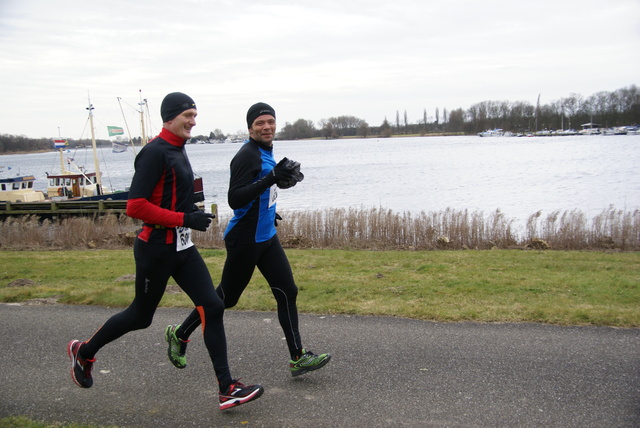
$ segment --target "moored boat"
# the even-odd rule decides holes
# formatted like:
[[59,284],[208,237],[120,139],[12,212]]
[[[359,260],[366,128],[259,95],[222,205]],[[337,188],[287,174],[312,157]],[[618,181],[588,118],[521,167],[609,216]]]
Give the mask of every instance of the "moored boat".
[[582,129],[579,132],[580,135],[599,135],[602,133],[600,127],[600,125],[595,123],[590,122],[590,123],[583,124],[581,125]]
[[505,134],[503,130],[499,128],[495,128],[497,129],[488,130],[479,133],[478,136],[483,137],[491,137],[504,136],[504,134]]
[[556,135],[563,136],[569,136],[578,135],[578,132],[574,129],[570,129],[563,129],[556,131]]
[[36,179],[33,175],[22,175],[10,176],[0,175],[0,202],[37,202],[45,200],[45,196],[43,192],[34,189],[34,183]]
[[629,135],[640,135],[640,126],[627,126],[626,129],[627,130],[626,134]]
[[95,172],[82,172],[74,174],[66,170],[64,174],[47,174],[48,183],[47,192],[49,199],[56,200],[74,199],[75,200],[103,200],[107,199],[118,200],[127,199],[128,195],[126,191],[117,192],[103,191],[99,194]]

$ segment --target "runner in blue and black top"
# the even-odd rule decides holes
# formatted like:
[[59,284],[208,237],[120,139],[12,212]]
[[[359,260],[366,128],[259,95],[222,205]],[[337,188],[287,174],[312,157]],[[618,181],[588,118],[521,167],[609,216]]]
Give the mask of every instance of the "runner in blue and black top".
[[[285,335],[291,359],[289,364],[292,375],[297,376],[323,367],[332,357],[328,354],[317,355],[303,348],[299,331],[296,299],[298,292],[290,265],[276,233],[276,202],[279,189],[290,187],[282,184],[291,181],[294,174],[285,159],[276,164],[273,154],[273,143],[276,127],[275,110],[265,103],[257,103],[250,108],[247,114],[247,122],[250,138],[239,150],[232,160],[230,166],[230,182],[227,201],[235,213],[224,233],[227,255],[220,283],[216,290],[227,308],[235,306],[257,267],[268,282],[277,303],[278,318]],[[175,329],[177,338],[186,340],[200,322],[195,311],[180,325],[166,327]],[[175,366],[180,367],[186,365],[186,358],[182,351],[170,358]]]
[[86,342],[72,340],[68,345],[68,352],[72,364],[71,373],[73,381],[79,386],[89,389],[93,384],[91,372],[96,353],[102,348],[130,331],[147,328],[151,324],[156,309],[164,293],[169,278],[173,277],[177,283],[192,300],[202,325],[204,340],[212,361],[219,386],[219,406],[224,410],[256,399],[264,392],[261,385],[246,386],[231,377],[227,355],[227,347],[223,322],[224,305],[214,288],[208,269],[191,239],[191,228],[205,231],[211,222],[212,215],[200,211],[194,204],[194,175],[184,147],[186,141],[190,138],[197,114],[195,103],[189,96],[181,93],[171,93],[164,98],[161,108],[163,127],[161,134],[140,150],[135,160],[135,172],[131,184],[126,214],[144,222],[134,244],[134,254],[136,265],[135,298],[127,309],[114,315]]

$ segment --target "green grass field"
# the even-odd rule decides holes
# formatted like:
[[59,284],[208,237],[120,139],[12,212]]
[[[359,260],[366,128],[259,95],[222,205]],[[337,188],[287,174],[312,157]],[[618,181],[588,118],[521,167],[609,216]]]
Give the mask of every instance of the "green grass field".
[[[496,250],[483,251],[380,251],[313,250],[287,250],[299,290],[298,305],[301,312],[312,313],[398,316],[434,321],[535,322],[563,325],[600,325],[623,327],[640,327],[640,252],[600,252]],[[135,269],[131,250],[85,250],[81,251],[0,251],[3,263],[0,272],[0,302],[20,302],[35,299],[46,299],[60,303],[125,307],[132,301]],[[257,271],[235,310],[275,311],[275,302],[263,277]],[[224,250],[201,250],[216,285],[219,280],[225,257]],[[171,282],[160,306],[191,307],[189,298]]]

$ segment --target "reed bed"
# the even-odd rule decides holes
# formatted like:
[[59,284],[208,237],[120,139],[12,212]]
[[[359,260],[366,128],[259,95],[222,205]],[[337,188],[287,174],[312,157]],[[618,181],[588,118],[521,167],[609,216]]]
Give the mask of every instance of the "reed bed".
[[[400,213],[380,208],[356,208],[285,212],[281,213],[283,220],[278,222],[278,233],[284,247],[291,248],[381,250],[418,250],[509,249],[514,248],[544,250],[601,250],[640,251],[640,210],[629,211],[617,210],[612,206],[590,219],[581,210],[555,211],[543,216],[541,210],[529,216],[523,231],[514,230],[514,221],[499,210],[489,213],[449,209],[440,212]],[[58,221],[41,221],[34,217],[11,218],[0,222],[0,248],[16,250],[33,249],[67,249],[90,248],[118,249],[131,246],[140,222],[124,216],[107,215],[93,218],[71,218]],[[206,232],[194,232],[194,240],[200,248],[223,248],[222,234],[229,219],[223,217]]]
[[506,218],[499,210],[485,217],[480,212],[457,211],[450,209],[440,212],[421,213],[416,216],[408,212],[398,213],[380,208],[364,209],[328,209],[324,211],[300,212],[287,213],[279,228],[279,234],[284,244],[294,246],[307,246],[315,248],[343,248],[377,250],[420,250],[507,247],[518,244],[512,229],[512,221]]
[[0,222],[0,248],[8,250],[76,249],[87,248],[120,249],[132,246],[136,231],[140,227],[138,221],[125,216],[118,216],[111,214],[94,217],[72,217],[59,220],[41,220],[36,216],[25,216],[8,218]]

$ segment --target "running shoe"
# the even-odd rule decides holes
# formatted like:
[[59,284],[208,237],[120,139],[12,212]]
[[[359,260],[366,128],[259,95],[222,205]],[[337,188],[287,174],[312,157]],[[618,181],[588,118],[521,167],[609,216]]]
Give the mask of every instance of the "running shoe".
[[302,352],[302,356],[295,360],[290,360],[290,369],[293,377],[298,376],[311,371],[317,370],[325,366],[331,359],[331,354],[323,354],[317,355],[310,351],[303,349]]
[[260,385],[255,385],[245,386],[238,380],[234,380],[225,393],[219,395],[220,407],[221,410],[225,410],[239,405],[247,403],[260,397],[264,393],[264,388]]
[[165,339],[168,343],[168,357],[172,364],[177,368],[181,369],[186,367],[186,348],[188,341],[184,341],[178,338],[175,333],[181,325],[168,325],[165,330]]
[[93,381],[91,373],[93,364],[96,361],[95,358],[91,359],[82,359],[78,354],[80,348],[83,343],[77,340],[71,340],[67,347],[68,354],[71,360],[71,377],[75,384],[83,388],[89,388],[93,385]]

